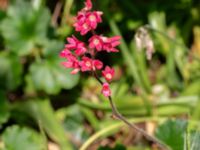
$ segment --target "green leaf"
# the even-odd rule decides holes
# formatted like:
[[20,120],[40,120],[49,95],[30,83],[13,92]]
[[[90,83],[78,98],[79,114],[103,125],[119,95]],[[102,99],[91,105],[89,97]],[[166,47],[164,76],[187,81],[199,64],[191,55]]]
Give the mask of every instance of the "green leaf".
[[190,145],[189,149],[192,150],[199,150],[200,148],[200,141],[199,143],[200,136],[200,132],[198,131],[193,131],[191,132],[189,138],[190,136],[190,140],[188,141],[190,141]]
[[60,51],[62,50],[64,46],[64,42],[56,40],[47,40],[45,44],[44,48],[42,52],[45,57],[53,57],[58,56]]
[[83,116],[79,106],[77,105],[72,105],[72,106],[65,108],[61,109],[63,110],[61,111],[65,113],[65,118],[63,122],[65,129],[71,133],[75,139],[82,142],[86,140],[86,139],[90,137],[89,136],[87,132],[85,130],[84,125],[83,127],[84,121],[84,116]]
[[200,83],[200,79],[199,81],[198,79],[194,81],[188,85],[186,86],[188,87],[185,87],[181,95],[198,95],[200,91],[200,85],[199,87]]
[[45,131],[51,139],[58,143],[60,146],[61,150],[72,150],[72,147],[70,142],[69,141],[68,132],[65,132],[64,128],[63,127],[58,120],[55,115],[55,113],[49,101],[49,99],[34,99],[25,102],[21,102],[16,105],[16,110],[23,112],[29,115],[38,123],[40,123],[40,125]]
[[61,66],[60,63],[60,59],[58,58],[56,59],[54,59],[44,60],[40,62],[34,63],[30,66],[30,74],[34,85],[36,89],[40,90],[44,90],[46,92],[50,94],[57,94],[62,88],[66,89],[70,89],[74,87],[78,83],[79,79],[79,75],[71,75],[70,73],[70,69],[66,69]]
[[6,46],[11,50],[16,53],[20,55],[25,55],[30,54],[33,48],[38,45],[42,45],[46,38],[47,29],[49,24],[50,18],[50,14],[48,10],[44,8],[38,9],[40,10],[35,10],[30,3],[23,1],[15,1],[17,2],[13,5],[9,7],[7,14],[8,17],[2,21],[0,28],[1,31],[6,43]]
[[184,146],[184,135],[186,131],[186,127],[187,125],[186,121],[182,120],[169,120],[167,121],[158,127],[155,134],[157,138],[158,138],[168,145],[174,150],[182,150]]
[[70,74],[71,70],[72,69],[67,69],[62,66],[61,65],[61,59],[58,58],[56,59],[53,61],[53,59],[51,64],[50,62],[50,66],[52,66],[52,71],[55,77],[56,82],[63,88],[66,89],[70,89],[77,85],[79,81],[80,76],[79,75],[79,74],[74,75]]
[[33,63],[30,67],[30,72],[32,80],[34,85],[37,90],[42,90],[49,94],[55,94],[59,92],[60,88],[60,87],[57,82],[56,83],[55,77],[52,73],[51,71],[51,67],[48,65],[46,61],[39,63]]
[[3,89],[13,90],[17,88],[21,83],[22,70],[22,66],[20,62],[19,58],[15,57],[17,56],[11,55],[9,57],[8,53],[0,53],[0,64],[1,68],[0,75],[0,87]]
[[8,103],[6,101],[5,95],[1,90],[0,92],[0,127],[1,129],[1,125],[6,122],[9,118],[10,114],[8,106]]
[[4,132],[2,137],[5,147],[6,150],[44,150],[45,148],[44,142],[42,138],[38,133],[33,130],[26,127],[20,127],[16,125],[14,126],[8,127]]

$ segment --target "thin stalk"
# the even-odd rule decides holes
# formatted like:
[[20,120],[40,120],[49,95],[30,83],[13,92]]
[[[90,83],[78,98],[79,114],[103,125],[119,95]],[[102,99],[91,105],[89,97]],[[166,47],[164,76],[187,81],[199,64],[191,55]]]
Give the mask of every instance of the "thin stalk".
[[134,124],[129,122],[125,117],[120,114],[115,105],[111,97],[109,97],[109,101],[112,108],[113,113],[113,117],[118,119],[122,121],[126,124],[131,128],[134,129],[139,132],[149,140],[155,143],[161,148],[165,150],[169,149],[166,145],[156,138],[152,136],[151,136],[145,132],[145,131]]
[[[110,105],[112,109],[112,117],[122,121],[123,122],[131,128],[139,132],[149,140],[157,144],[160,148],[165,150],[169,150],[168,146],[167,146],[159,140],[156,138],[147,134],[144,130],[138,127],[134,124],[133,124],[126,119],[125,117],[120,114],[118,110],[113,101],[111,96],[108,97],[110,104]],[[95,71],[94,72],[94,76],[101,85],[103,84],[103,83],[99,77],[97,75]]]
[[[111,134],[123,126],[123,122],[118,122],[113,125],[108,126],[99,131],[93,135],[85,142],[84,143],[80,148],[80,150],[87,150],[91,144],[97,140],[98,138],[107,136]],[[146,118],[131,119],[130,122],[138,123],[141,122],[148,120],[159,121],[165,120],[167,118],[158,118],[152,117],[154,118],[150,117],[151,118],[144,117]]]
[[87,150],[90,145],[97,139],[103,135],[104,135],[109,132],[117,129],[121,126],[121,123],[117,123],[119,124],[115,124],[111,126],[107,127],[102,130],[98,132],[92,136],[81,146],[79,150]]

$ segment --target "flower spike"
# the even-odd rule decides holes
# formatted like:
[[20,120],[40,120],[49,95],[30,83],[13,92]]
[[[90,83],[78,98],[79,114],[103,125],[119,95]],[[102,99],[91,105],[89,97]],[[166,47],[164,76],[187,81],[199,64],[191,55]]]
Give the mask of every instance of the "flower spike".
[[[104,84],[101,80],[102,88],[102,94],[107,97],[111,96],[111,92],[109,84],[112,80],[115,72],[113,68],[106,66],[104,70],[101,69],[105,66],[104,65],[102,61],[95,58],[95,57],[97,53],[102,51],[110,53],[113,52],[118,52],[119,50],[115,48],[120,44],[120,36],[107,37],[100,34],[100,35],[96,34],[95,31],[98,25],[98,24],[102,22],[102,18],[103,12],[94,10],[92,10],[92,5],[93,7],[91,0],[85,0],[85,4],[84,8],[77,13],[76,19],[74,24],[73,25],[75,29],[75,31],[79,32],[81,36],[85,36],[88,32],[92,33],[92,37],[89,37],[88,43],[83,42],[73,35],[71,37],[67,37],[66,39],[67,43],[66,43],[64,48],[59,54],[61,58],[66,59],[66,61],[62,62],[62,64],[65,68],[69,68],[73,69],[70,74],[76,74],[79,72],[94,72],[91,74],[97,75],[97,71],[100,70],[106,82]],[[89,57],[88,55],[89,52]]]

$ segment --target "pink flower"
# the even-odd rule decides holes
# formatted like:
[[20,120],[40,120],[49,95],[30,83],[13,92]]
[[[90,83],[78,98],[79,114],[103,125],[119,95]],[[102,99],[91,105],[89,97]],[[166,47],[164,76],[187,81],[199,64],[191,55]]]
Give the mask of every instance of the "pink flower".
[[91,0],[86,0],[85,4],[84,2],[85,6],[85,7],[82,9],[86,11],[91,10],[92,6],[92,4]]
[[87,71],[91,71],[93,68],[92,59],[89,58],[84,56],[83,58],[82,56],[82,60],[79,64],[81,67],[81,71],[83,72]]
[[105,97],[107,97],[111,96],[111,91],[108,83],[103,83],[103,86],[101,92]]
[[76,31],[80,32],[81,35],[85,35],[86,34],[91,30],[97,29],[96,28],[98,23],[102,22],[101,16],[103,13],[99,11],[87,12],[81,12],[83,11],[79,12],[76,18],[76,21],[74,25]]
[[74,26],[76,31],[80,32],[81,35],[85,35],[87,32],[91,30],[91,29],[87,23],[86,22],[86,13],[81,11],[77,13],[79,14],[77,15],[75,24],[72,26]]
[[74,69],[69,73],[72,74],[73,74],[73,75],[78,73],[80,70],[80,68],[76,68]]
[[78,22],[74,24],[75,30],[80,32],[81,35],[85,35],[87,32],[91,30],[91,29],[87,23],[84,23],[82,24]]
[[83,55],[83,53],[84,55],[87,50],[84,46],[78,46],[76,50],[75,49],[75,54],[79,56]]
[[65,49],[61,51],[59,55],[61,58],[67,58],[71,55],[73,54],[67,49]]
[[72,55],[68,55],[67,60],[67,61],[60,63],[66,68],[71,68],[75,69],[71,71],[71,74],[75,74],[79,72],[80,70],[79,62],[76,57]]
[[86,18],[86,12],[79,11],[76,18],[76,22],[80,24],[81,25],[85,22]]
[[100,36],[96,35],[92,36],[89,40],[89,47],[92,48],[96,48],[97,51],[101,51],[103,47],[103,41]]
[[77,45],[78,41],[78,39],[74,36],[70,37],[68,37],[67,40],[69,44],[65,44],[65,48],[69,49],[70,50],[75,49]]
[[73,37],[68,37],[67,40],[69,43],[70,44],[66,44],[65,47],[66,48],[70,50],[74,50],[73,49],[75,50],[75,54],[79,56],[84,54],[87,50],[85,47],[85,44],[77,39],[75,36],[71,36]]
[[111,67],[107,66],[106,65],[105,70],[102,71],[102,74],[104,78],[108,81],[111,81],[113,78],[115,72],[114,68],[109,68]]
[[100,11],[94,11],[92,12],[87,12],[86,15],[86,23],[92,28],[90,29],[94,29],[92,30],[96,29],[98,23],[102,22],[101,15],[104,13]]
[[103,63],[99,60],[95,59],[95,60],[92,59],[84,56],[83,58],[82,56],[82,61],[78,64],[81,66],[81,70],[82,72],[96,70],[96,69],[100,70],[103,66]]
[[[80,71],[84,72],[89,71],[94,72],[97,70],[102,70],[103,66],[103,64],[100,60],[96,59],[94,59],[96,54],[96,52],[102,51],[111,52],[116,52],[120,51],[116,48],[120,43],[120,36],[107,37],[100,35],[96,35],[94,31],[97,27],[99,25],[97,24],[102,22],[102,16],[103,12],[99,11],[91,11],[92,7],[92,3],[91,0],[85,0],[85,4],[84,8],[80,11],[78,13],[76,17],[76,20],[73,26],[75,27],[75,31],[79,31],[81,35],[84,35],[91,31],[93,35],[93,36],[89,38],[88,43],[90,43],[86,46],[85,47],[85,43],[79,40],[74,36],[66,38],[68,42],[65,46],[64,50],[60,52],[60,57],[66,59],[66,61],[61,63],[65,68],[69,68],[73,69],[70,74],[75,74],[79,72]],[[106,66],[104,70],[102,71],[102,75],[105,79],[106,81],[107,82],[103,83],[101,92],[104,96],[109,97],[111,96],[111,92],[109,83],[113,78],[115,71],[114,69],[108,66]],[[87,52],[92,57],[87,57],[86,54]],[[91,51],[87,51],[87,47],[91,49]],[[102,83],[102,80],[98,82]],[[96,51],[93,50],[95,49]]]
[[99,60],[95,59],[94,61],[93,59],[93,70],[97,70],[95,69],[99,70],[102,69],[103,65],[103,63]]
[[102,41],[103,39],[104,44],[103,49],[107,51],[108,52],[118,52],[119,50],[114,47],[118,46],[120,43],[119,39],[120,41],[121,37],[119,36],[115,36],[110,38],[102,36],[101,37]]

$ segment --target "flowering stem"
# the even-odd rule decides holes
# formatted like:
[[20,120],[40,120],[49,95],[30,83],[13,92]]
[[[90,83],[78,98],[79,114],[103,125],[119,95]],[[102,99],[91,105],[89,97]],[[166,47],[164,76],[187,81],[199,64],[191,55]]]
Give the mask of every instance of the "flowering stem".
[[112,108],[113,113],[113,117],[122,121],[126,124],[131,128],[134,129],[139,132],[149,140],[155,143],[161,148],[165,150],[168,150],[169,149],[168,146],[167,146],[156,138],[152,136],[151,136],[148,134],[142,129],[138,127],[134,124],[130,123],[125,117],[120,114],[115,105],[111,97],[109,97],[109,101]]
[[[134,124],[133,124],[127,120],[124,116],[122,116],[115,105],[115,103],[113,101],[111,96],[108,97],[112,111],[112,116],[115,120],[116,119],[123,121],[126,124],[131,128],[139,132],[149,140],[157,144],[161,149],[165,150],[169,150],[169,147],[156,138],[152,136],[151,136],[148,134],[142,129],[138,127]],[[99,77],[98,76],[96,72],[94,70],[94,76],[101,85],[103,84],[103,83]]]
[[[99,131],[97,132],[93,135],[86,141],[84,143],[80,148],[79,150],[87,150],[91,144],[99,138],[101,137],[105,137],[106,135],[106,137],[114,133],[115,131],[116,133],[116,129],[120,129],[123,125],[122,122],[118,122],[118,123],[113,124],[109,126],[105,127]],[[148,120],[153,121],[151,120],[156,121],[160,121],[166,118],[148,118],[144,117],[146,118],[137,118],[136,120],[136,118],[129,120],[132,122],[138,123],[141,122]]]
[[103,83],[100,79],[95,71],[93,71],[94,76],[101,85],[103,85]]

